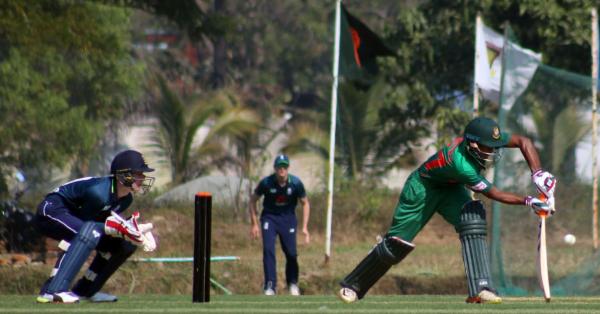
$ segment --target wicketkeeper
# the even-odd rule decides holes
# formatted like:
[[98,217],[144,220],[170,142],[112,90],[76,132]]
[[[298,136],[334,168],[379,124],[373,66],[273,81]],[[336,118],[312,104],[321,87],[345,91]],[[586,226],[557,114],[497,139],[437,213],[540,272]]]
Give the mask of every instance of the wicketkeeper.
[[[99,291],[107,280],[135,251],[138,246],[142,246],[146,252],[155,250],[156,244],[151,232],[152,224],[138,224],[139,213],[135,212],[126,220],[118,215],[129,207],[133,199],[133,194],[141,191],[146,192],[152,185],[154,177],[146,177],[145,173],[155,171],[146,164],[141,153],[133,150],[126,150],[116,155],[111,164],[111,175],[103,177],[85,177],[66,183],[48,194],[38,207],[35,223],[43,234],[60,242],[59,247],[65,251],[59,257],[49,279],[44,284],[37,299],[38,303],[77,303],[81,298],[96,302],[116,302],[118,297]],[[72,281],[94,249],[96,254],[84,276],[71,288]]]
[[[554,194],[556,179],[549,172],[542,170],[538,154],[530,139],[514,134],[502,133],[495,121],[481,116],[469,122],[464,131],[463,137],[458,138],[432,156],[410,175],[405,183],[398,202],[390,228],[381,242],[377,244],[352,272],[340,282],[341,287],[338,296],[347,303],[354,302],[364,297],[367,292],[391,267],[404,259],[414,248],[413,239],[436,212],[455,227],[461,241],[463,258],[468,285],[468,303],[501,303],[502,299],[495,292],[491,278],[486,238],[487,230],[485,210],[481,202],[473,199],[470,192],[480,193],[493,200],[508,204],[523,205],[531,207],[536,213],[543,212],[553,215]],[[495,187],[482,176],[481,172],[492,165],[500,158],[502,147],[519,148],[531,170],[533,183],[548,199],[545,203],[534,196],[522,196],[500,190]]]

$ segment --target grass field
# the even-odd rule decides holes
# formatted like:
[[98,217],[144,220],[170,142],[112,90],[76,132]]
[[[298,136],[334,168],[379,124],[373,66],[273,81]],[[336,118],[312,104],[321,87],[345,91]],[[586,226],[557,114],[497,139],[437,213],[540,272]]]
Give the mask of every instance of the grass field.
[[600,313],[600,297],[563,297],[553,299],[551,303],[546,303],[540,298],[506,298],[504,304],[494,305],[464,304],[464,296],[441,296],[423,295],[401,296],[369,296],[356,304],[344,304],[333,296],[304,296],[300,297],[282,296],[271,297],[257,296],[213,296],[210,303],[191,303],[191,295],[141,295],[123,296],[118,303],[104,304],[83,303],[70,305],[56,304],[35,304],[33,296],[13,295],[1,295],[0,300],[0,313],[381,313],[575,313]]

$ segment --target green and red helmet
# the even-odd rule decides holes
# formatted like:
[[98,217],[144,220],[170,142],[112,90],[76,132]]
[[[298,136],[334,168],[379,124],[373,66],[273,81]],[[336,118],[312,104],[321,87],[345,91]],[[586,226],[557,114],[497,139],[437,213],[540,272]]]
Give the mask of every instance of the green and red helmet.
[[486,167],[498,160],[501,156],[500,148],[506,146],[510,139],[510,134],[501,131],[498,124],[494,120],[483,117],[477,117],[469,122],[465,128],[463,136],[465,140],[465,144],[469,153],[481,166]]

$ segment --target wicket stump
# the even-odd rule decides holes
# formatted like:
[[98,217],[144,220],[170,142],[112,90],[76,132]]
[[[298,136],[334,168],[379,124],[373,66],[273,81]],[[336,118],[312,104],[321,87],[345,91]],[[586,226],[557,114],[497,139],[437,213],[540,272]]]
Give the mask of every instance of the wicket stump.
[[194,238],[194,257],[193,280],[193,302],[210,302],[210,279],[211,235],[211,217],[212,197],[210,193],[206,192],[200,192],[195,195]]

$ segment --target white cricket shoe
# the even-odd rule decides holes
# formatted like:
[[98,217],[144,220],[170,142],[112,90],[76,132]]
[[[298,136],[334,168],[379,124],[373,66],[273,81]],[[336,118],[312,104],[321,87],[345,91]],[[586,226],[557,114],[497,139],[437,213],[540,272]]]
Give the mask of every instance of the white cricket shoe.
[[339,290],[339,291],[337,295],[343,302],[348,303],[352,303],[357,301],[358,297],[355,291],[350,288],[344,287]]
[[66,292],[62,292],[53,294],[54,300],[53,302],[58,303],[63,303],[67,304],[78,303],[79,301],[79,296],[73,292],[67,291]]
[[268,288],[264,290],[264,295],[269,296],[274,296],[276,294],[274,290],[272,288]]
[[63,292],[51,294],[45,293],[37,297],[36,302],[41,303],[62,303],[67,304],[78,303],[80,299],[78,295],[72,292],[68,291],[64,292]]
[[300,290],[297,284],[290,284],[289,287],[289,291],[290,295],[295,296],[299,296],[301,295]]
[[468,303],[472,303],[493,304],[498,304],[502,303],[502,298],[500,297],[490,290],[484,289],[484,290],[480,291],[478,295],[474,297],[471,297],[467,298],[466,302]]
[[118,300],[117,296],[102,292],[97,292],[97,293],[90,297],[80,297],[82,300],[86,300],[90,302],[96,303],[107,302],[114,302],[118,301]]
[[67,304],[78,303],[80,299],[79,300],[79,296],[74,293],[69,291],[65,291],[65,292],[56,293],[52,294],[45,293],[37,297],[36,302],[41,303],[62,303]]

